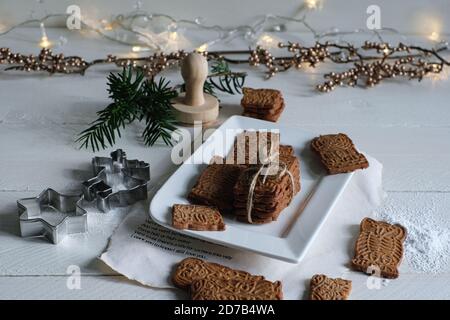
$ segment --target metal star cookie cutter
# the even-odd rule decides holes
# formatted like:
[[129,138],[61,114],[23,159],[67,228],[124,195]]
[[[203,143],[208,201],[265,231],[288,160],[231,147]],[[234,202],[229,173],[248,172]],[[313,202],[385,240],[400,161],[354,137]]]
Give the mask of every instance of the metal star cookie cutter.
[[79,206],[83,198],[79,195],[67,195],[61,194],[50,188],[40,192],[40,195],[36,197],[19,199],[17,202],[19,216],[21,235],[23,237],[34,237],[43,236],[55,244],[59,243],[66,235],[77,233],[83,233],[87,231],[87,212]]
[[[150,179],[150,165],[143,161],[126,159],[126,154],[122,149],[118,149],[111,153],[111,157],[94,157],[92,161],[94,177],[82,183],[83,194],[86,201],[92,201],[96,200],[97,208],[102,212],[107,212],[115,208],[128,206],[133,204],[138,201],[147,199],[147,185]],[[109,179],[114,174],[120,179]]]

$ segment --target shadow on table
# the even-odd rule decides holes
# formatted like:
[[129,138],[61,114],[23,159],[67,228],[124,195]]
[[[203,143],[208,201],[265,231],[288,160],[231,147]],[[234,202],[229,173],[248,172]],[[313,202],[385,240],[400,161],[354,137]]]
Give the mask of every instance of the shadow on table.
[[234,115],[242,115],[243,109],[240,105],[241,104],[222,103],[221,101],[220,106],[220,117],[226,119]]
[[301,172],[307,172],[309,176],[317,178],[326,174],[326,170],[325,172],[323,165],[320,162],[320,160],[317,154],[311,150],[310,144],[308,141],[308,143],[304,145],[300,152],[301,160],[307,163],[302,163],[300,164],[301,168]]
[[20,230],[18,214],[17,206],[15,202],[12,202],[2,209],[2,212],[0,212],[0,233],[4,233],[13,235],[19,237],[20,237]]
[[301,300],[310,300],[309,296],[310,286],[310,279],[308,279],[304,281],[304,286],[305,288],[299,298]]
[[[349,240],[347,246],[347,250],[349,258],[349,261],[353,258],[355,250],[355,244],[358,237],[360,228],[359,224],[355,224],[348,226],[348,233],[349,237],[348,238]],[[350,267],[350,265],[347,266]]]
[[83,182],[90,179],[94,177],[92,166],[90,161],[85,161],[87,162],[82,164],[82,168],[74,169],[65,169],[63,174],[64,178],[74,182],[74,186],[73,190],[81,190],[81,186],[82,182]]

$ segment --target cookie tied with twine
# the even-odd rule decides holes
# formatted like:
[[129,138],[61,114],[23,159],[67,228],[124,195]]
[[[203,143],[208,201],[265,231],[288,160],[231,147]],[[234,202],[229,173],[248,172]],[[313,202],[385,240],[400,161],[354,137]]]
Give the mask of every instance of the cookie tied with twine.
[[268,176],[270,176],[272,171],[276,171],[275,180],[278,180],[286,174],[288,175],[291,183],[292,188],[292,199],[295,194],[295,187],[294,178],[291,172],[287,168],[285,164],[272,161],[271,157],[264,163],[260,166],[254,175],[250,183],[249,189],[249,193],[247,201],[247,221],[252,224],[253,223],[252,216],[253,197],[258,179],[261,175],[262,179],[262,184],[265,184]]
[[235,213],[239,220],[251,223],[266,223],[277,219],[282,210],[288,206],[296,193],[300,190],[300,175],[298,158],[290,154],[284,154],[280,155],[279,151],[275,152],[272,151],[265,160],[261,160],[261,164],[249,166],[240,176],[234,188],[234,200]]

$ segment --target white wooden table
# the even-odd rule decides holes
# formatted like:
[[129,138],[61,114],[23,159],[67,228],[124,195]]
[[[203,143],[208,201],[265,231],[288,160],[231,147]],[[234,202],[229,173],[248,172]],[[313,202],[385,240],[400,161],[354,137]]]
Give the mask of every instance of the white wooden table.
[[[39,239],[22,239],[19,235],[16,199],[34,196],[47,187],[52,187],[59,191],[78,191],[80,182],[91,176],[90,167],[91,152],[78,149],[73,138],[95,118],[95,113],[108,104],[105,76],[113,68],[99,67],[88,71],[85,76],[52,76],[0,72],[0,298],[12,299],[21,298],[34,299],[55,298],[146,299],[183,297],[179,291],[151,289],[128,280],[109,269],[96,258],[106,247],[109,237],[118,223],[117,217],[102,218],[102,227],[92,228],[88,234],[72,236],[56,246]],[[328,68],[321,68],[308,72],[289,72],[264,83],[262,73],[253,70],[247,80],[247,86],[280,88],[283,92],[287,106],[280,120],[281,123],[322,132],[347,132],[359,147],[384,164],[384,187],[388,194],[387,203],[383,210],[395,207],[426,211],[431,203],[435,205],[434,212],[449,218],[450,197],[450,81],[401,82],[385,83],[371,90],[344,88],[329,94],[320,94],[313,90],[313,85],[321,80],[321,75]],[[351,298],[393,299],[398,298],[450,298],[450,271],[435,275],[404,273],[395,286],[389,286],[382,290],[367,290],[361,285],[355,285]],[[134,126],[126,130],[126,136],[116,145],[126,150],[130,157],[151,162],[152,184],[165,175],[171,166],[169,159],[170,148],[163,146],[145,147],[139,137],[141,126]],[[89,59],[115,54],[130,54],[130,48],[99,39],[90,35],[84,37],[58,28],[47,31],[51,40],[63,35],[70,40],[62,49],[66,55],[77,54]],[[0,47],[7,46],[18,52],[35,53],[40,49],[30,39],[39,39],[39,31],[34,29],[20,29],[0,39]],[[240,113],[239,96],[220,96],[222,102],[221,121],[230,115]],[[66,285],[67,269],[71,265],[78,265],[82,273],[80,290],[69,290]],[[174,71],[165,74],[178,84],[181,80]],[[237,42],[230,47],[243,48],[246,44]],[[100,219],[99,215],[92,214],[89,219]],[[108,155],[112,148],[98,154]],[[299,35],[302,39],[309,36]]]

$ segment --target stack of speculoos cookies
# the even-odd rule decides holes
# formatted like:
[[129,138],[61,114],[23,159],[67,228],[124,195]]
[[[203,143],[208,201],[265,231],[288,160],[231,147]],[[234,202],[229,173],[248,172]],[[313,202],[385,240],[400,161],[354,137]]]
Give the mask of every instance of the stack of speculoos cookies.
[[243,115],[254,118],[261,119],[269,121],[276,122],[279,118],[284,109],[285,105],[283,97],[279,90],[271,89],[261,89],[243,88],[243,97],[241,101],[241,105],[244,109]]
[[[237,137],[232,150],[222,164],[212,163],[203,171],[198,180],[187,197],[192,203],[218,207],[221,213],[232,213],[241,221],[251,223],[266,223],[276,220],[282,211],[289,205],[293,198],[300,190],[300,167],[299,160],[294,154],[293,147],[285,145],[279,145],[279,134],[254,131],[252,132],[244,132]],[[253,189],[251,186],[253,179],[257,179]],[[259,169],[265,169],[258,173]],[[251,148],[256,145],[256,149]]]

